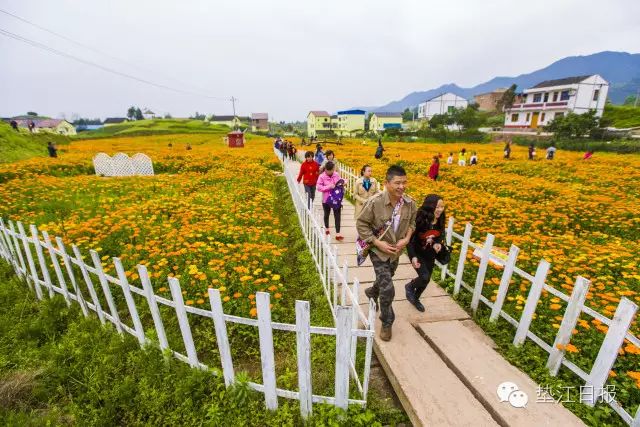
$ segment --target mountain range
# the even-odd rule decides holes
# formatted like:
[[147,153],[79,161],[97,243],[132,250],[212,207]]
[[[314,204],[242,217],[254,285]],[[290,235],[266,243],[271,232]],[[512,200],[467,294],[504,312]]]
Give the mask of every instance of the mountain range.
[[407,108],[412,108],[425,101],[446,92],[451,92],[464,98],[471,99],[476,95],[492,91],[498,88],[504,88],[517,84],[517,91],[521,91],[546,80],[583,75],[599,74],[610,83],[608,98],[613,104],[622,104],[627,96],[636,94],[640,87],[640,54],[632,54],[625,52],[605,51],[585,56],[572,56],[561,59],[544,68],[514,77],[496,77],[488,81],[469,88],[463,88],[453,83],[445,84],[433,89],[411,93],[399,100],[391,102],[385,105],[372,107],[356,107],[369,112],[400,112]]

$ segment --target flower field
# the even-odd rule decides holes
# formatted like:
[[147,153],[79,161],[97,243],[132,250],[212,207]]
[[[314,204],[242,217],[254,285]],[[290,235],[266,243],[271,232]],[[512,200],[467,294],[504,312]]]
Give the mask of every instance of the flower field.
[[[544,258],[552,264],[546,282],[570,295],[577,275],[581,275],[592,281],[586,304],[611,319],[621,297],[626,297],[640,305],[640,156],[598,153],[590,160],[584,161],[581,153],[559,151],[553,161],[544,160],[544,152],[539,150],[536,161],[527,161],[527,147],[512,146],[512,160],[503,159],[503,144],[449,144],[385,143],[385,158],[374,160],[375,144],[363,146],[360,141],[351,141],[336,149],[337,159],[358,170],[366,163],[373,166],[375,176],[381,178],[389,164],[400,163],[407,169],[409,181],[408,192],[420,203],[428,193],[437,193],[444,197],[448,216],[456,218],[454,229],[461,234],[467,221],[474,225],[472,241],[483,242],[487,232],[495,235],[495,246],[507,253],[512,243],[521,248],[517,265],[533,274],[540,259]],[[582,314],[568,350],[570,359],[589,372],[608,326]],[[640,350],[626,340],[611,376],[616,383],[634,387],[632,411],[640,402]],[[544,291],[531,329],[552,344],[567,304]],[[513,278],[505,310],[518,319],[526,299],[529,283]],[[495,299],[502,271],[489,267],[483,293],[487,298]],[[457,154],[462,147],[478,153],[479,166],[457,167]],[[442,153],[439,180],[435,182],[429,179],[428,172],[433,156]],[[478,263],[473,258],[465,272],[465,282],[473,283]],[[640,335],[640,326],[637,315],[631,329],[636,336]],[[445,164],[450,151],[454,153],[454,165]]]
[[[252,141],[252,149],[234,150],[224,147],[221,135],[178,135],[74,142],[58,159],[38,158],[0,166],[0,199],[8,201],[0,206],[0,216],[28,224],[33,223],[53,236],[61,236],[67,244],[75,243],[85,252],[94,248],[105,260],[116,255],[123,260],[127,275],[135,284],[138,277],[135,266],[141,264],[147,265],[154,283],[165,283],[156,290],[159,295],[170,296],[166,276],[180,278],[186,304],[198,306],[205,303],[208,287],[216,287],[223,293],[225,311],[245,316],[255,316],[255,291],[271,291],[274,313],[286,294],[279,274],[287,235],[279,229],[279,220],[274,216],[273,176],[279,167],[267,139]],[[91,175],[93,154],[101,151],[111,154],[144,152],[154,160],[155,177],[104,178]],[[104,262],[107,274],[114,274],[114,265]],[[189,151],[185,149],[187,142],[194,148]]]

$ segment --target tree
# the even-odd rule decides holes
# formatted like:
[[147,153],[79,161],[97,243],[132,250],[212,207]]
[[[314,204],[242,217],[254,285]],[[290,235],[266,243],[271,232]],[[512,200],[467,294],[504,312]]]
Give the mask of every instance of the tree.
[[413,112],[408,108],[406,108],[402,114],[402,118],[403,122],[413,121]]
[[515,94],[517,86],[516,84],[512,84],[503,94],[500,100],[497,102],[496,107],[498,111],[502,111],[507,108],[511,108],[514,102],[515,98]]
[[624,103],[625,106],[635,106],[640,104],[640,100],[637,100],[637,96],[635,95],[630,95],[626,97]]
[[39,115],[35,112],[30,111],[26,113],[28,114],[26,115],[31,116],[37,116]]
[[127,111],[127,115],[126,117],[130,120],[134,120],[136,115],[136,108],[135,106],[131,106]]
[[172,118],[171,114],[167,112],[164,116],[164,119],[172,119]]
[[482,118],[478,113],[478,104],[471,104],[463,109],[455,109],[452,115],[453,122],[457,124],[464,129],[475,129],[479,127],[482,123]]
[[370,121],[374,113],[370,112],[365,119],[365,123],[364,128],[365,126],[365,131],[368,131],[369,129]]
[[140,108],[139,107],[135,109],[135,120],[144,120],[144,117]]
[[586,113],[578,114],[571,112],[564,116],[555,118],[545,129],[554,133],[558,137],[582,137],[586,135],[591,135],[600,125],[600,120],[595,114],[595,110],[590,110]]
[[196,111],[194,115],[189,117],[190,119],[199,120],[204,120],[206,119],[206,115],[204,114],[202,114],[197,111]]

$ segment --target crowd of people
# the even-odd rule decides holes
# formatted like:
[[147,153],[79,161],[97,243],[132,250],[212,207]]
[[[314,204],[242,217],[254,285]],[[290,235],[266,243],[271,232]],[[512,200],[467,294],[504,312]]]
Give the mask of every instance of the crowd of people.
[[[364,290],[367,297],[374,300],[379,311],[382,324],[380,339],[387,341],[392,338],[392,327],[395,317],[392,305],[395,294],[393,279],[401,254],[406,251],[417,276],[405,285],[406,298],[417,310],[424,312],[425,308],[420,299],[430,281],[436,260],[443,264],[449,263],[451,248],[444,243],[446,222],[445,203],[441,195],[429,194],[419,206],[412,198],[405,194],[407,183],[407,173],[400,165],[393,165],[387,169],[383,183],[379,183],[373,176],[373,166],[365,163],[361,168],[359,177],[355,182],[352,194],[354,200],[359,266],[368,256],[372,262],[376,279],[372,286]],[[335,152],[331,150],[325,150],[317,143],[315,151],[306,151],[296,180],[304,185],[308,209],[312,209],[316,191],[322,193],[323,220],[326,234],[331,235],[330,217],[333,213],[335,230],[335,240],[339,242],[344,239],[341,233],[342,204],[345,193],[345,180],[339,175]],[[477,166],[479,161],[477,151],[469,152],[463,147],[458,154],[457,165],[462,166]],[[428,173],[430,179],[437,181],[440,174],[440,162],[443,157],[440,152],[433,156]],[[379,139],[373,158],[381,159],[386,151]],[[553,144],[546,148],[546,160],[553,160],[557,150]],[[504,148],[504,159],[510,159],[512,154],[511,143],[507,142]],[[535,161],[536,151],[533,143],[528,150],[528,158]],[[447,161],[448,166],[454,164],[454,153],[450,151]],[[276,147],[283,147],[283,154],[291,145],[276,142]],[[590,151],[583,156],[586,161],[594,152]]]

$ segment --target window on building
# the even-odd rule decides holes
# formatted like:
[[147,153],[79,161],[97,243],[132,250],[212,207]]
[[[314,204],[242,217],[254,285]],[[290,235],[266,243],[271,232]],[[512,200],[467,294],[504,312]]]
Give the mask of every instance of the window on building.
[[548,93],[544,93],[544,97],[543,102],[546,102],[544,103],[548,102],[549,98],[549,93],[547,92]]
[[453,106],[448,106],[447,109],[447,113],[451,114],[452,113],[454,112],[455,107]]
[[544,113],[541,113],[541,117],[540,121],[542,122],[546,119],[545,118],[546,113],[542,112]]
[[598,101],[599,95],[600,90],[598,89],[597,88],[594,92],[593,99],[593,101]]
[[530,113],[528,113],[527,112],[525,121],[528,122],[529,122],[530,117]]
[[542,101],[542,94],[540,93],[536,93],[535,95],[534,93],[533,101],[534,103],[538,103]]
[[560,100],[563,101],[569,100],[570,96],[569,95],[569,91],[567,90],[563,91],[562,91],[560,96]]
[[556,102],[558,99],[558,92],[554,92],[553,95],[553,102]]
[[564,116],[564,113],[562,112],[556,112],[554,116],[554,120],[556,118],[560,118]]
[[519,118],[519,114],[515,113],[511,115],[511,121],[513,122],[517,122]]

